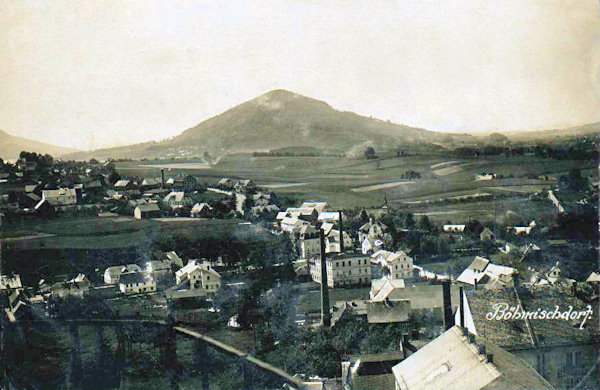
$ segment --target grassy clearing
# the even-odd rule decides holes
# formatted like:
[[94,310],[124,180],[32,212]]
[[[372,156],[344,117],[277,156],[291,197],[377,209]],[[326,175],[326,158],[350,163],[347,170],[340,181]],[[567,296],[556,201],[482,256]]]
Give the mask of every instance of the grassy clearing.
[[238,225],[243,221],[236,219],[225,220],[219,219],[171,220],[167,222],[163,222],[156,220],[136,220],[132,218],[101,218],[91,217],[81,219],[61,218],[54,220],[4,227],[9,233],[13,230],[52,234],[57,236],[28,240],[12,241],[5,244],[5,249],[60,249],[65,248],[88,249],[100,249],[123,248],[134,245],[145,246],[152,242],[162,233],[170,233],[193,239],[197,238],[218,237],[225,235],[235,235],[239,236],[250,235],[259,236],[268,234],[264,230],[252,225]]

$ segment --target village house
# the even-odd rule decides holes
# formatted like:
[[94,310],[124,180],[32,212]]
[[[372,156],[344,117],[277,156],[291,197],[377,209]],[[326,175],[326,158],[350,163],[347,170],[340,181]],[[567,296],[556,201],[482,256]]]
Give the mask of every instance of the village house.
[[362,254],[367,255],[371,254],[377,251],[379,251],[383,249],[385,245],[383,239],[378,237],[374,238],[369,237],[365,237],[361,243],[361,250]]
[[513,232],[517,235],[529,235],[531,232],[536,226],[536,225],[535,221],[531,221],[529,225],[530,226],[515,226],[512,228]]
[[10,291],[8,292],[17,291],[22,291],[23,288],[19,274],[15,274],[11,276],[5,275],[0,275],[0,291]]
[[176,209],[181,208],[185,206],[192,206],[193,200],[189,197],[185,195],[185,192],[181,191],[171,191],[163,200],[164,204],[172,209]]
[[495,241],[495,235],[490,228],[486,226],[480,234],[480,240],[483,241]]
[[218,181],[217,186],[219,187],[231,189],[235,184],[233,180],[229,178],[222,178]]
[[462,224],[446,224],[442,227],[443,232],[450,233],[462,233],[465,229],[466,225]]
[[301,204],[300,208],[307,208],[316,209],[318,213],[320,213],[324,212],[327,206],[327,202],[325,201],[312,201],[308,200],[310,201],[305,201]]
[[40,209],[45,203],[52,207],[56,210],[68,210],[76,208],[77,200],[77,191],[73,188],[59,188],[61,189],[49,190],[43,190],[41,199],[35,207],[36,210]]
[[179,285],[185,282],[189,282],[189,288],[197,294],[207,296],[215,296],[221,285],[221,276],[212,267],[209,262],[205,261],[200,263],[196,260],[189,260],[187,265],[177,271],[176,272],[176,283]]
[[334,223],[340,220],[340,213],[338,212],[319,212],[317,220],[320,222]]
[[[464,323],[470,333],[513,353],[525,361],[556,388],[572,388],[581,383],[582,388],[597,386],[596,378],[585,376],[596,364],[598,345],[597,337],[598,321],[590,318],[584,321],[585,316],[592,311],[591,306],[569,293],[562,292],[551,285],[532,289],[527,293],[519,293],[517,289],[507,289],[491,291],[483,289],[468,291],[463,293]],[[511,308],[519,308],[515,311],[523,316],[504,317],[504,313],[511,312]],[[532,314],[551,313],[554,318],[541,318]],[[459,311],[454,318],[457,325],[461,321]]]
[[160,209],[157,203],[150,203],[148,204],[144,204],[136,206],[134,210],[134,215],[135,219],[139,220],[143,219],[159,217],[160,215]]
[[167,278],[167,277],[172,278],[172,274],[173,274],[170,260],[152,260],[147,262],[146,263],[146,267],[145,271],[152,274],[156,279]]
[[120,179],[114,184],[113,188],[118,191],[128,190],[133,189],[134,186],[132,181],[128,179]]
[[255,183],[251,180],[240,180],[235,184],[234,188],[236,192],[241,193],[252,193],[256,191],[257,187]]
[[493,264],[489,260],[482,257],[476,256],[470,265],[460,274],[456,280],[461,283],[467,284],[472,286],[483,285],[488,289],[493,289],[512,288],[514,285],[514,280],[513,275],[517,273],[517,270],[511,267]]
[[130,272],[121,275],[119,282],[119,288],[121,292],[125,294],[130,294],[151,293],[157,291],[157,286],[156,282],[154,278],[151,274],[138,272]]
[[213,207],[212,207],[207,203],[195,203],[190,212],[190,217],[195,218],[203,218],[210,217],[213,211]]
[[[326,253],[340,253],[342,248],[340,244],[340,230],[331,228],[326,231],[325,248]],[[351,238],[346,231],[343,231],[344,243],[344,252],[352,250],[353,246],[353,242]]]
[[72,296],[81,298],[88,294],[90,289],[90,282],[84,274],[80,273],[77,276],[69,280],[62,282],[54,283],[50,289],[52,296],[62,299]]
[[403,251],[391,252],[384,250],[379,250],[371,255],[371,263],[382,267],[388,270],[391,278],[396,279],[411,278],[413,275],[413,259]]
[[[346,254],[338,254],[326,258],[327,276],[327,285],[332,288],[347,285],[369,285],[371,282],[371,270],[370,259],[366,256]],[[321,283],[321,261],[318,259],[309,262],[309,272],[311,277],[314,282]]]
[[122,274],[127,273],[138,272],[139,274],[143,270],[136,264],[128,264],[126,265],[122,265],[112,266],[107,268],[104,273],[104,282],[107,284],[118,284],[120,278]]
[[170,265],[175,266],[178,268],[182,268],[183,266],[183,260],[178,256],[176,252],[172,251],[168,251],[165,255],[170,264]]
[[383,240],[388,231],[388,227],[380,221],[376,221],[371,217],[368,222],[361,226],[358,231],[358,238],[361,243],[367,238]]
[[588,277],[586,280],[587,283],[600,283],[600,273],[596,272],[592,272]]
[[476,181],[492,181],[496,176],[496,175],[492,173],[487,174],[485,173],[481,173],[483,174],[478,174],[476,177]]
[[453,326],[440,336],[435,339],[392,368],[395,379],[395,390],[469,390],[520,389],[552,389],[551,385],[520,358],[485,340],[474,338],[458,326]]
[[274,201],[274,195],[271,193],[260,191],[252,195],[252,199],[255,207],[264,207],[270,205],[272,205]]
[[560,286],[568,288],[572,288],[576,284],[576,280],[563,277],[561,268],[560,267],[560,262],[557,261],[552,267],[544,269],[536,270],[532,268],[528,268],[530,272],[531,270],[530,283],[531,286],[538,286],[551,285]]
[[300,228],[298,240],[296,242],[300,258],[307,259],[316,256],[320,255],[320,236],[319,232],[317,228],[309,224],[305,224]]
[[160,179],[154,178],[144,178],[142,182],[140,184],[140,188],[144,191],[160,188],[162,184]]

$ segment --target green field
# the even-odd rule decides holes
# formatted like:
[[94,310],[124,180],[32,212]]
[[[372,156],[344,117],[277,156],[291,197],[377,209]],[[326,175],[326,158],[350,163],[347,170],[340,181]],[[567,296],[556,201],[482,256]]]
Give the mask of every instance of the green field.
[[132,217],[99,218],[95,217],[83,218],[60,218],[52,220],[10,225],[4,225],[2,231],[2,237],[10,237],[41,233],[55,236],[40,238],[23,239],[11,241],[10,238],[3,243],[4,249],[25,249],[29,250],[42,249],[106,249],[123,248],[133,246],[147,247],[162,233],[168,233],[192,239],[237,235],[241,237],[248,236],[258,237],[266,236],[267,232],[262,228],[252,225],[240,225],[241,219],[193,219],[164,221],[154,220],[136,220]]
[[[568,160],[541,159],[534,156],[458,158],[453,156],[425,155],[398,157],[383,153],[377,160],[351,159],[343,157],[256,157],[248,155],[225,156],[209,169],[172,169],[166,172],[167,176],[177,174],[193,174],[207,185],[214,185],[220,177],[245,178],[254,180],[258,185],[269,186],[278,194],[285,194],[300,201],[307,199],[326,200],[332,208],[372,208],[381,206],[386,198],[391,206],[396,206],[405,203],[481,193],[526,195],[555,185],[557,176],[577,167],[588,175],[597,174],[592,161],[582,163]],[[165,165],[165,161],[131,161],[117,163],[117,169],[123,177],[134,176],[160,176],[160,168],[148,166],[154,164]],[[474,177],[481,172],[492,172],[506,177],[488,182],[477,182]],[[422,178],[412,180],[404,179],[403,174],[409,170],[419,172]],[[459,209],[456,205],[445,205],[444,210],[449,211]],[[411,184],[400,184],[396,182],[411,182]]]

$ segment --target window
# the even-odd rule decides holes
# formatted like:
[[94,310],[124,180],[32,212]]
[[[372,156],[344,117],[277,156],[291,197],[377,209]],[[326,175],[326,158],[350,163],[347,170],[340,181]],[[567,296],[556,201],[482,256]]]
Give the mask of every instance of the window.
[[348,261],[348,266],[351,266],[351,261]]
[[345,263],[346,262],[342,261],[342,267],[345,267]]
[[583,367],[583,351],[575,351],[571,352],[567,352],[565,356],[566,356],[566,367],[568,368]]

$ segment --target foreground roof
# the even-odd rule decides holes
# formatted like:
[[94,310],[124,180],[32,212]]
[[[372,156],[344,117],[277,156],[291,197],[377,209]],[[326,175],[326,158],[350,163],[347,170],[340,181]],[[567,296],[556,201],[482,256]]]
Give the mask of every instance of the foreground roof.
[[[460,327],[454,326],[437,338],[397,365],[392,368],[397,383],[402,390],[440,389],[449,390],[511,389],[552,389],[552,386],[520,358],[490,343],[484,343],[479,340],[475,341],[466,336]],[[488,361],[487,354],[493,354],[492,361]],[[485,345],[485,350],[480,348]]]

